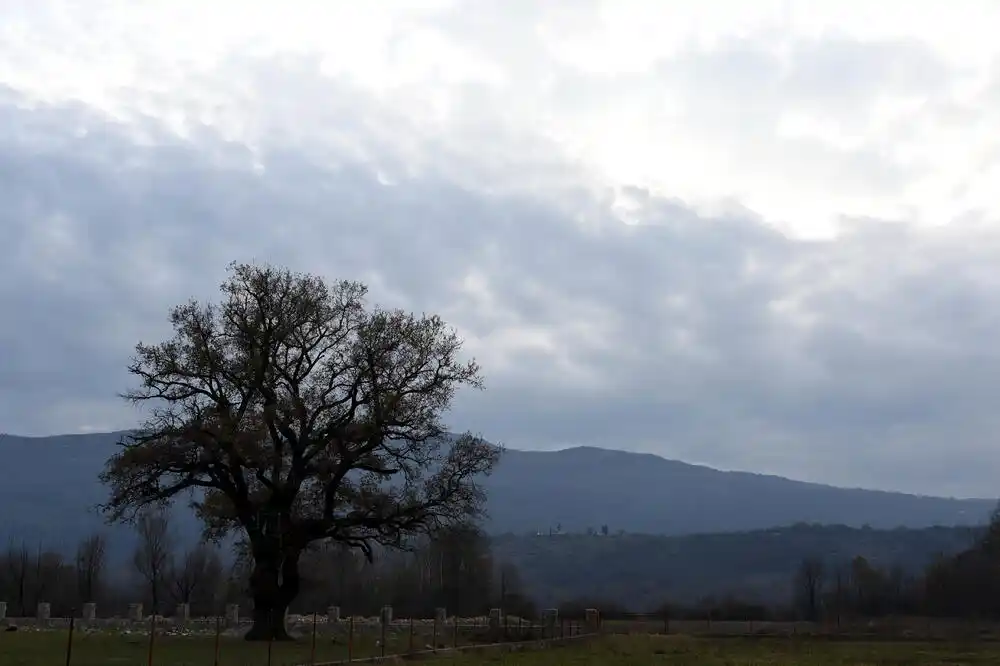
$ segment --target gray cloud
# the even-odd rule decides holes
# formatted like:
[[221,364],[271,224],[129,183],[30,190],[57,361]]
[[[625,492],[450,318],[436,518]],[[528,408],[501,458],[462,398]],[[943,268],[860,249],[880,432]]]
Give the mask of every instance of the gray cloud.
[[[927,123],[946,128],[986,120],[991,112],[942,96],[880,139],[872,100],[882,94],[920,97],[957,79],[953,68],[920,44],[900,40],[788,39],[792,67],[768,50],[765,31],[712,51],[685,51],[652,59],[648,72],[596,75],[552,56],[546,42],[524,26],[552,20],[525,3],[484,26],[460,13],[444,15],[437,27],[469,36],[470,52],[484,59],[511,57],[510,74],[539,74],[513,90],[473,81],[386,97],[347,75],[325,73],[323,58],[310,53],[262,59],[231,53],[173,109],[187,119],[179,131],[168,130],[164,102],[137,88],[138,102],[117,118],[89,103],[51,102],[11,89],[0,91],[0,353],[0,427],[25,434],[128,427],[137,415],[114,396],[129,386],[124,368],[134,343],[167,335],[166,310],[187,297],[214,298],[228,261],[257,259],[370,283],[375,301],[440,313],[457,326],[486,370],[488,391],[459,396],[451,422],[516,447],[549,448],[582,443],[642,450],[726,468],[752,469],[835,483],[965,495],[994,495],[1000,463],[991,443],[1000,364],[991,342],[1000,328],[997,210],[985,200],[944,227],[929,229],[842,211],[840,236],[814,242],[779,233],[768,210],[752,210],[734,185],[731,201],[711,212],[661,183],[616,187],[548,131],[562,121],[579,132],[592,119],[630,107],[648,124],[651,141],[666,140],[654,122],[660,113],[682,113],[678,124],[738,174],[750,195],[761,182],[790,200],[827,189],[854,197],[905,197],[929,173],[976,188],[960,169],[939,172],[897,150]],[[864,137],[846,148],[821,136],[778,137],[778,128],[789,111],[827,114],[838,127]],[[678,170],[699,155],[682,153],[666,165]],[[510,50],[514,33],[526,37],[520,49]],[[985,170],[1000,154],[984,152]],[[668,91],[683,103],[662,101]]]
[[[599,208],[599,225],[589,233],[554,207],[526,196],[490,197],[420,178],[386,187],[361,165],[331,173],[289,153],[267,154],[263,175],[250,168],[248,155],[225,164],[226,145],[195,149],[163,136],[158,147],[139,147],[122,131],[73,109],[43,115],[7,107],[4,121],[43,131],[53,140],[49,152],[15,140],[3,145],[4,208],[3,308],[2,420],[12,432],[57,432],[87,427],[125,427],[133,416],[113,395],[128,385],[122,370],[132,343],[165,334],[165,309],[190,295],[211,297],[227,260],[256,257],[340,277],[361,277],[373,283],[376,296],[407,307],[443,311],[461,330],[487,367],[489,391],[461,397],[453,421],[516,446],[549,447],[580,443],[640,448],[731,467],[758,467],[813,478],[915,489],[988,492],[992,482],[989,403],[1000,368],[989,341],[996,330],[995,235],[959,244],[959,236],[874,228],[870,222],[838,241],[813,244],[788,240],[750,215],[703,219],[676,202],[647,196],[639,214],[644,225],[625,226]],[[549,339],[550,347],[515,340],[528,328]],[[478,275],[489,296],[461,289],[469,275]],[[77,138],[70,128],[82,123],[96,130]]]

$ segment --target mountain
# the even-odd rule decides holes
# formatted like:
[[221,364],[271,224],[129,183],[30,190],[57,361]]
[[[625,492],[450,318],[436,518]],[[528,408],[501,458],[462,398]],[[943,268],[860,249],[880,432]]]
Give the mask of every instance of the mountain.
[[[937,498],[878,491],[840,488],[745,472],[725,472],[646,454],[582,447],[553,452],[508,450],[493,476],[485,480],[490,518],[487,527],[492,534],[547,532],[560,524],[564,532],[581,532],[607,524],[611,531],[671,535],[755,530],[801,522],[879,528],[982,524],[994,506],[994,500]],[[97,477],[123,432],[29,438],[9,435],[0,440],[0,456],[5,471],[0,488],[0,539],[24,538],[67,547],[101,524],[101,518],[92,508],[107,497]],[[181,534],[196,539],[198,527],[182,504],[175,508]]]
[[917,528],[938,525],[976,525],[984,523],[995,505],[994,499],[951,499],[872,490],[842,488],[747,472],[728,472],[666,459],[659,456],[588,447],[579,447],[550,452],[508,450],[494,474],[485,482],[490,498],[491,532],[545,531],[560,524],[565,532],[580,532],[607,524],[611,530],[671,535],[752,530],[802,522],[878,528],[912,527]]
[[[71,549],[83,537],[102,527],[104,521],[95,506],[107,499],[107,492],[97,477],[102,470],[105,462],[116,450],[116,444],[125,433],[95,433],[40,437],[0,436],[0,459],[3,463],[2,483],[0,487],[0,539],[23,539],[55,548]],[[129,534],[125,528],[115,528],[115,532]]]

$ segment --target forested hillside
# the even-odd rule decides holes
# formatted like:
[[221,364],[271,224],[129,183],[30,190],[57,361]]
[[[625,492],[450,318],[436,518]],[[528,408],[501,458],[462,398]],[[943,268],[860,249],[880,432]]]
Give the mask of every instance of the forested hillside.
[[[871,566],[900,577],[919,577],[938,555],[951,556],[968,549],[983,530],[966,527],[882,530],[830,526],[798,525],[761,531],[669,537],[635,534],[485,535],[478,531],[455,531],[409,553],[379,551],[371,565],[357,552],[325,547],[310,553],[301,566],[307,583],[295,608],[306,612],[333,604],[373,613],[385,602],[422,612],[441,604],[471,613],[481,611],[504,593],[508,606],[553,606],[586,599],[606,607],[616,606],[636,610],[652,610],[666,603],[697,607],[708,600],[731,598],[773,606],[785,606],[792,600],[803,561],[820,562],[826,585],[838,575],[850,579],[854,560],[861,558]],[[54,552],[37,543],[11,542],[0,563],[0,599],[29,609],[44,595],[61,607],[71,607],[83,581],[91,580],[103,600],[120,606],[138,598],[151,604],[149,583],[131,555],[112,562],[108,556],[115,544],[92,536],[70,551]],[[211,612],[218,595],[238,601],[245,571],[230,553],[182,543],[171,526],[162,542],[170,563],[158,584],[164,588],[161,598],[170,601],[178,589],[186,590],[199,612]]]
[[732,595],[774,603],[786,600],[791,591],[794,573],[806,557],[824,561],[828,570],[846,566],[858,555],[885,569],[897,566],[909,573],[921,571],[939,554],[951,555],[971,546],[978,530],[966,527],[882,530],[849,528],[844,526],[799,525],[748,532],[681,536],[576,534],[535,536],[502,535],[492,540],[497,558],[517,565],[527,589],[544,604],[581,596],[610,600],[635,608],[652,607],[666,600],[693,604],[706,597]]

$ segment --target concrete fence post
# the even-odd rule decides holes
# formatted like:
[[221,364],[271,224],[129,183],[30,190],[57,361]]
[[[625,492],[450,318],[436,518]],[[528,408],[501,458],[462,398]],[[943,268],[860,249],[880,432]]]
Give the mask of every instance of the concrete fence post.
[[592,634],[598,633],[600,626],[600,615],[597,609],[590,608],[585,610],[585,633]]
[[81,617],[84,622],[94,622],[96,619],[96,611],[97,607],[95,602],[87,602],[82,605],[81,610]]
[[128,607],[128,614],[127,616],[130,621],[137,622],[141,622],[143,619],[143,603],[130,603]]
[[390,625],[393,621],[393,607],[390,605],[384,605],[381,610],[380,617],[380,622],[385,625]]
[[444,624],[447,620],[447,612],[446,608],[439,607],[435,609],[435,616],[434,614],[435,621],[439,624]]
[[39,621],[46,621],[50,619],[51,615],[51,607],[50,603],[46,602],[39,602],[37,605],[36,616]]
[[226,604],[226,622],[229,627],[235,627],[239,625],[240,611],[239,604]]
[[502,616],[502,609],[498,608],[492,608],[489,612],[489,620],[488,627],[491,638],[491,640],[498,640],[500,635]]
[[6,618],[7,608],[7,602],[4,601],[0,601],[0,621],[2,621]]
[[556,632],[559,622],[559,616],[558,609],[554,608],[543,610],[543,615],[544,637],[549,639],[556,638]]
[[187,603],[179,603],[176,608],[175,617],[175,622],[177,626],[184,626],[190,621],[190,605]]
[[327,610],[327,619],[329,624],[333,625],[340,622],[341,616],[341,610],[339,606],[330,606]]

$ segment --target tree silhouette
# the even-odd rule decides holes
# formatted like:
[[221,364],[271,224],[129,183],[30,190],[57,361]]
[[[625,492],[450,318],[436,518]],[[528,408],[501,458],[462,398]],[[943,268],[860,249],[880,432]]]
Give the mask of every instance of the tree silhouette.
[[145,424],[125,439],[101,476],[111,489],[105,509],[111,520],[132,520],[139,509],[188,493],[211,538],[242,530],[253,561],[249,584],[254,607],[248,640],[289,639],[284,623],[285,610],[300,591],[299,558],[310,543],[329,540],[357,549],[370,558],[374,544],[402,547],[409,535],[463,522],[481,513],[484,497],[476,478],[493,470],[501,449],[470,435],[449,436],[441,420],[458,386],[482,386],[477,363],[460,360],[461,339],[438,317],[365,307],[366,286],[354,281],[328,284],[319,277],[267,266],[232,264],[220,305],[191,302],[172,309],[173,339],[154,345],[139,344],[129,369],[140,385],[123,397],[151,407]]

